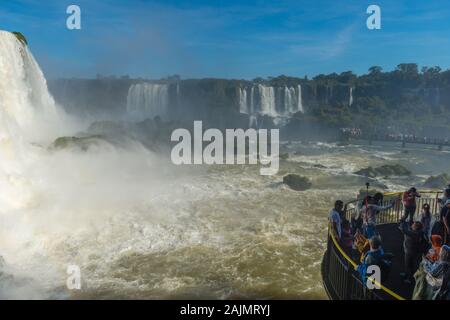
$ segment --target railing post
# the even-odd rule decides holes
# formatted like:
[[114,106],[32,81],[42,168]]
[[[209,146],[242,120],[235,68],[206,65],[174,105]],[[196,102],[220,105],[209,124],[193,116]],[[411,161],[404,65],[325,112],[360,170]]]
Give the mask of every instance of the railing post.
[[346,293],[345,300],[349,300],[351,299],[352,289],[352,276],[353,272],[352,265],[349,263],[347,263],[348,268],[347,272],[346,283]]

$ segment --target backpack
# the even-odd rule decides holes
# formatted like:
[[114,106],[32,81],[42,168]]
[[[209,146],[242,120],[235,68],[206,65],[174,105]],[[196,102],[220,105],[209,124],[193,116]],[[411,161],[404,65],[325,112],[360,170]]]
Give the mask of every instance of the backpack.
[[[372,265],[376,265],[380,268],[381,276],[381,282],[385,282],[388,279],[392,265],[392,261],[388,259],[387,258],[385,254],[382,255],[382,256],[377,259],[377,263],[371,264]],[[372,252],[368,251],[365,255],[363,261],[363,263],[359,265],[357,269],[361,276],[364,283],[365,285],[367,282],[367,269],[369,265],[366,264],[365,261],[368,256],[372,256]]]

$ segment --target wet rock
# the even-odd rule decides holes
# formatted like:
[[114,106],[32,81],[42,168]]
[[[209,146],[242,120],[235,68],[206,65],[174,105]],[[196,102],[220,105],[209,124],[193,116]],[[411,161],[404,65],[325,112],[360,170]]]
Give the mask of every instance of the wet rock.
[[354,172],[355,174],[373,178],[374,177],[383,176],[387,177],[392,176],[408,176],[412,174],[411,171],[401,165],[397,164],[393,164],[395,165],[385,165],[378,167],[375,168],[370,166],[366,168]]
[[298,191],[303,191],[308,189],[312,187],[312,184],[308,178],[295,174],[289,174],[283,177],[283,183],[287,185],[292,189]]
[[445,173],[435,176],[431,176],[428,178],[426,180],[423,184],[423,187],[428,188],[435,189],[439,189],[443,188],[449,184],[450,180],[450,176],[449,176]]
[[89,136],[87,137],[61,137],[56,139],[49,148],[51,150],[74,149],[79,149],[83,151],[87,151],[90,147],[100,145],[104,140],[101,136]]

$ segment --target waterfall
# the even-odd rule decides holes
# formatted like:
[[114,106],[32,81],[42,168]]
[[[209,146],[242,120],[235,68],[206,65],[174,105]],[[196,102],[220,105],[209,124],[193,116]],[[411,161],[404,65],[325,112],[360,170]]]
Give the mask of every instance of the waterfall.
[[46,81],[42,72],[28,48],[18,40],[14,34],[4,31],[0,31],[0,145],[9,144],[22,138],[26,140],[30,139],[36,142],[41,139],[47,139],[51,134],[55,125],[58,126],[59,118],[58,112],[53,97],[49,94]]
[[34,207],[35,193],[32,188],[46,180],[46,177],[39,177],[33,180],[37,176],[36,163],[45,152],[45,148],[58,137],[71,134],[76,128],[71,120],[55,103],[53,98],[48,91],[47,84],[44,75],[27,46],[17,39],[14,34],[0,30],[0,191],[0,215],[7,212],[10,214],[25,207],[31,203]]
[[248,114],[249,113],[249,109],[247,99],[247,92],[246,88],[240,88],[239,90],[240,96],[239,94],[239,99],[240,113]]
[[269,87],[261,85],[258,85],[259,96],[260,102],[260,113],[264,115],[268,115],[274,117],[278,115],[276,110],[275,99],[275,92],[273,87]]
[[303,113],[304,111],[302,101],[302,90],[301,85],[298,85],[298,86],[297,90],[298,88],[297,103],[298,103],[297,107],[297,111],[301,112]]
[[349,106],[352,106],[353,102],[353,87],[350,87],[349,100]]
[[168,85],[164,84],[141,83],[132,85],[129,89],[127,99],[127,112],[130,117],[136,120],[142,120],[146,118],[154,118],[155,116],[159,116],[165,120],[168,116],[168,104],[169,98],[168,89]]
[[284,86],[275,88],[275,87],[258,84],[259,85],[243,88],[239,88],[239,109],[241,113],[252,115],[255,117],[258,115],[268,115],[275,118],[280,117],[287,117],[296,112],[303,112],[302,97],[301,86],[292,87]]

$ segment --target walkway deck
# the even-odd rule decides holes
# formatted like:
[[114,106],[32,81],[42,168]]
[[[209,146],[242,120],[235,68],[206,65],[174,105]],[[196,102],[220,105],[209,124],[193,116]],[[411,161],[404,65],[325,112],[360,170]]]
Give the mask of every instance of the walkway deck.
[[377,225],[377,229],[381,236],[384,250],[387,252],[394,254],[393,262],[391,271],[387,282],[382,284],[406,299],[411,299],[414,286],[414,284],[408,285],[404,283],[400,277],[400,273],[404,271],[403,237],[403,236],[397,225],[398,224]]

